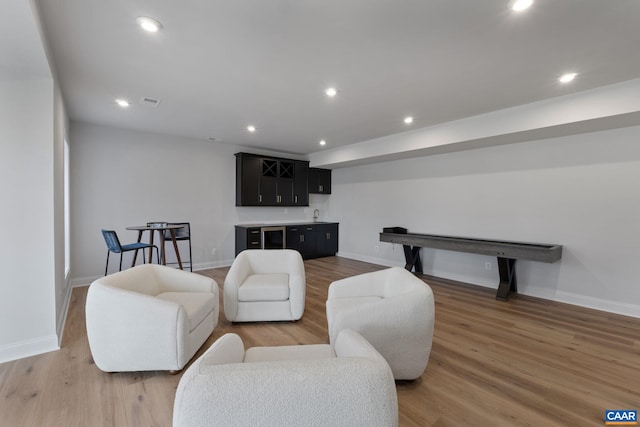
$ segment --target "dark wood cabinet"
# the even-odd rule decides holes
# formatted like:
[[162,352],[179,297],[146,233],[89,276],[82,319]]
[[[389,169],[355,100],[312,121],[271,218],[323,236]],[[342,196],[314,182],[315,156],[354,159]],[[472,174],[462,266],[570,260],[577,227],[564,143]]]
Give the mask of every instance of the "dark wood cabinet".
[[287,248],[298,250],[305,259],[313,258],[315,253],[315,235],[312,230],[312,226],[304,224],[300,225],[287,226]]
[[[309,259],[335,255],[338,250],[338,223],[308,223],[304,224],[285,224],[281,225],[265,224],[264,227],[269,228],[285,227],[285,245],[287,249],[293,249],[299,251],[304,259]],[[246,249],[262,249],[262,225],[235,225],[235,255]],[[281,238],[279,244],[283,244]]]
[[338,224],[321,224],[315,225],[314,233],[315,235],[314,240],[316,257],[333,256],[338,252]]
[[261,195],[260,188],[262,173],[262,161],[259,157],[249,156],[237,156],[236,161],[236,206],[257,206],[261,204]]
[[296,161],[294,165],[293,199],[293,206],[308,206],[309,204],[308,178],[309,174],[309,169],[308,162]]
[[236,153],[236,206],[308,206],[308,162],[304,161],[267,157],[246,153]]
[[291,225],[287,226],[287,248],[298,250],[305,259],[309,259],[327,256],[334,256],[338,250],[338,223],[314,223],[312,224]]
[[261,204],[275,206],[281,205],[286,206],[292,205],[293,201],[294,161],[280,160],[268,158],[261,158],[261,164],[262,168],[260,180],[259,192],[259,200]]
[[327,169],[315,168],[309,168],[309,193],[322,194],[331,194],[331,170]]
[[242,251],[246,249],[261,249],[262,245],[261,227],[255,227],[235,226],[235,252],[236,256]]

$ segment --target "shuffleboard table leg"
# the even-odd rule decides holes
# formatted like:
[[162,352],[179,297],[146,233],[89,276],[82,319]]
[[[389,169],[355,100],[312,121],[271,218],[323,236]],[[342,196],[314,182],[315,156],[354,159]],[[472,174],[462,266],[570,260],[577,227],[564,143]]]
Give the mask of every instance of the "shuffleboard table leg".
[[420,251],[421,247],[412,247],[408,245],[403,245],[403,247],[405,258],[405,270],[411,271],[415,266],[415,272],[422,274],[423,272],[422,264],[420,258]]
[[511,294],[517,293],[517,282],[515,268],[516,259],[497,257],[500,281],[496,296],[496,299],[506,301]]

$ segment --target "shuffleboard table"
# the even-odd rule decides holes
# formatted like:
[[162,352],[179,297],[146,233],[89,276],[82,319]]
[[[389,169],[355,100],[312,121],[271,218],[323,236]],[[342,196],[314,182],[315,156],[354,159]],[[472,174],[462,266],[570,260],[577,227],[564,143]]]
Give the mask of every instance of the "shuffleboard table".
[[419,252],[422,247],[426,247],[454,251],[496,256],[497,258],[500,281],[495,299],[507,300],[510,295],[517,293],[517,283],[515,269],[515,263],[517,259],[523,259],[548,263],[552,263],[559,260],[562,254],[562,245],[507,241],[451,236],[411,233],[381,232],[380,241],[403,245],[406,264],[405,268],[422,274],[423,270]]

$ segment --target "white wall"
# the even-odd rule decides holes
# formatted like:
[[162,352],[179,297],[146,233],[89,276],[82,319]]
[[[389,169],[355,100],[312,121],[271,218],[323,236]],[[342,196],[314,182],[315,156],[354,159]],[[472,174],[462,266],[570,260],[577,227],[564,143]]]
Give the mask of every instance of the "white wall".
[[54,82],[50,79],[11,81],[0,81],[0,194],[2,198],[2,208],[0,212],[0,222],[3,226],[3,243],[0,247],[0,362],[57,348],[55,295],[56,291],[56,261],[53,255],[56,249],[54,215]]
[[53,177],[52,190],[54,195],[53,200],[54,215],[53,220],[54,244],[53,251],[55,270],[55,286],[56,330],[60,344],[62,339],[67,310],[71,295],[71,287],[68,278],[65,274],[65,224],[64,217],[65,213],[64,198],[65,187],[64,182],[64,142],[68,132],[68,119],[63,99],[58,85],[54,83],[53,116],[52,142],[53,158]]
[[[522,260],[517,262],[519,289],[521,293],[640,317],[640,289],[633,263],[640,252],[640,199],[636,183],[640,181],[640,144],[636,143],[640,128],[634,127],[438,155],[334,170],[332,196],[312,195],[310,208],[264,208],[235,208],[235,153],[243,148],[192,139],[146,133],[84,123],[71,122],[72,239],[72,283],[85,284],[103,274],[106,248],[99,229],[114,228],[125,243],[135,240],[136,234],[124,228],[152,220],[192,222],[195,268],[229,265],[234,256],[234,223],[294,221],[311,220],[313,208],[320,208],[324,220],[340,221],[340,255],[386,265],[404,265],[401,246],[378,242],[378,233],[386,226],[403,226],[415,232],[563,244],[563,258],[553,265]],[[494,257],[425,249],[421,250],[426,273],[495,288],[499,279]],[[117,256],[112,256],[111,272],[117,268]],[[492,270],[485,270],[485,262],[491,262]]]
[[[404,265],[401,246],[378,242],[378,233],[387,226],[404,226],[412,232],[563,244],[563,255],[559,262],[548,264],[521,260],[517,262],[518,286],[521,293],[640,317],[640,282],[636,266],[640,249],[640,145],[638,141],[640,126],[467,151],[333,170],[333,193],[329,200],[330,215],[340,221],[340,255],[387,265]],[[495,258],[426,248],[421,250],[425,273],[496,288],[498,280]],[[492,271],[485,270],[485,262],[492,262]]]
[[[86,284],[104,273],[106,246],[100,232],[102,228],[116,230],[123,244],[135,241],[137,233],[125,230],[127,226],[144,224],[149,221],[187,221],[191,223],[194,269],[230,265],[234,257],[235,236],[234,225],[239,223],[304,221],[312,218],[313,208],[319,208],[324,213],[324,205],[328,196],[312,195],[309,208],[273,208],[235,207],[235,153],[241,151],[255,152],[255,150],[201,140],[141,132],[79,122],[71,122],[70,138],[72,241],[71,267],[72,285]],[[117,271],[119,255],[111,254],[109,272]],[[130,265],[130,254],[126,254],[122,267]]]
[[2,202],[0,221],[3,225],[4,243],[0,249],[0,362],[11,360],[56,349],[61,339],[70,293],[64,274],[64,208],[63,143],[68,125],[66,112],[62,96],[51,71],[41,39],[37,9],[32,1],[12,0],[3,5],[3,12],[0,16],[0,33],[11,42],[0,45],[0,54],[12,60],[0,70],[0,195]]

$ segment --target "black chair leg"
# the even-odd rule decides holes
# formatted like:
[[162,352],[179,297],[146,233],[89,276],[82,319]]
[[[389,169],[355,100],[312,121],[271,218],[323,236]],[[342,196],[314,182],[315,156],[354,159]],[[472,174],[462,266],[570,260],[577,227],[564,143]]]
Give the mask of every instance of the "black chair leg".
[[108,271],[108,267],[110,251],[108,249],[107,256],[107,257],[105,269],[105,276],[106,276]]
[[122,264],[123,254],[121,251],[120,256],[121,254],[120,259],[119,271],[122,271]]
[[193,272],[192,254],[191,241],[189,238],[189,250],[190,256],[189,261],[190,267],[190,271]]

